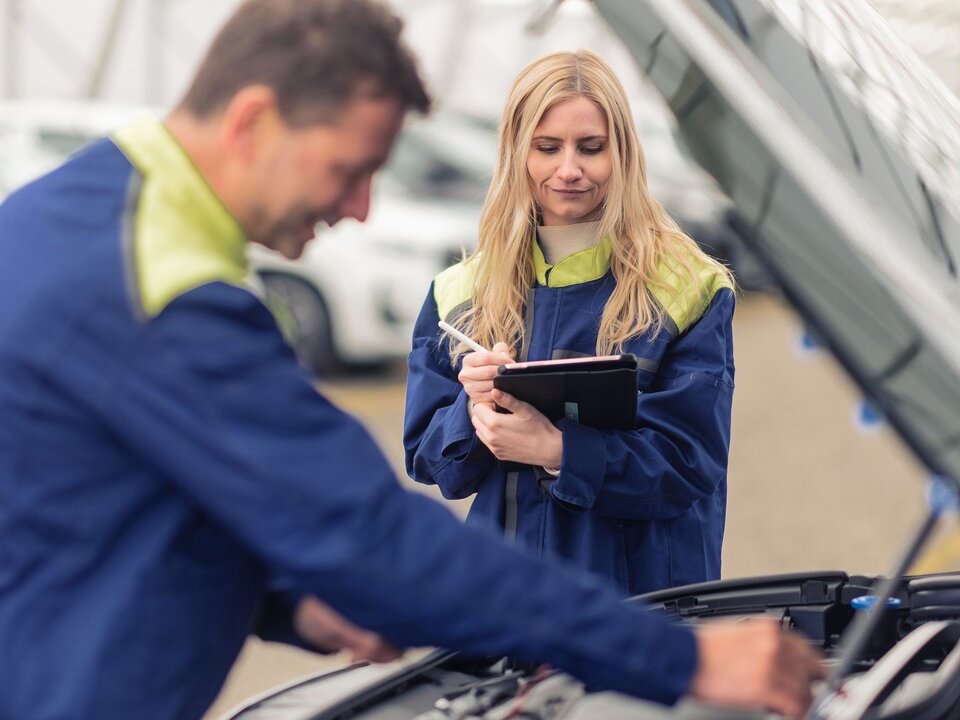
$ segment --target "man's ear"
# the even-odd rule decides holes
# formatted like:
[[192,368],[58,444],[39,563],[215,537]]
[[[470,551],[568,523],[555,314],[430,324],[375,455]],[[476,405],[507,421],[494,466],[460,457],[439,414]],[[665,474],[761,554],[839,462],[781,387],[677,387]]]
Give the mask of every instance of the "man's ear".
[[223,115],[221,129],[226,147],[232,156],[245,164],[252,164],[263,151],[274,139],[278,130],[284,125],[279,109],[275,93],[272,89],[264,85],[252,85],[239,90],[228,103]]

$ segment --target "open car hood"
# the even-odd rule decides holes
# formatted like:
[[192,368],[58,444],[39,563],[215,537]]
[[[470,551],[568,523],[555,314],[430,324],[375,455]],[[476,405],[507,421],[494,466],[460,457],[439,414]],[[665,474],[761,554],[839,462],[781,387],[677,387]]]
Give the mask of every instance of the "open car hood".
[[[960,481],[960,297],[956,265],[960,244],[960,109],[957,102],[861,1],[842,0],[592,0],[667,99],[690,153],[719,183],[734,202],[735,223],[744,240],[765,263],[789,300],[933,472]],[[541,670],[501,658],[470,658],[439,650],[412,663],[385,668],[352,668],[309,678],[239,708],[229,720],[323,720],[407,718],[437,720],[470,717],[498,720],[511,717],[626,720],[690,717],[759,718],[760,713],[681,708],[676,712],[612,693],[592,693],[565,675],[543,677]],[[867,717],[894,720],[955,717],[960,703],[960,573],[895,579],[876,606],[892,608],[871,626],[866,644],[849,653],[853,680],[822,711],[831,720]],[[887,581],[835,571],[728,580],[667,589],[639,598],[658,610],[692,623],[712,618],[766,616],[803,633],[835,663],[843,648],[840,641],[867,615],[858,609]],[[350,672],[355,683],[341,692]]]
[[683,140],[696,161],[715,178],[735,203],[734,222],[744,242],[758,255],[795,308],[932,472],[960,481],[960,293],[956,268],[960,257],[960,103],[863,0],[593,0],[597,8],[668,101]]

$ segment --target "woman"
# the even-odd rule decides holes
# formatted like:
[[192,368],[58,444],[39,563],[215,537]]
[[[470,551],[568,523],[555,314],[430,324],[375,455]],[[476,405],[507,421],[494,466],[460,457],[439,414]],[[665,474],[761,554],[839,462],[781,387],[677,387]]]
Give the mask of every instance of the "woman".
[[[726,475],[734,369],[732,347],[733,283],[728,270],[705,255],[648,193],[643,157],[625,93],[611,69],[593,52],[546,55],[525,68],[514,83],[500,123],[498,162],[481,217],[478,246],[472,256],[435,278],[415,328],[409,367],[404,438],[408,473],[417,481],[437,484],[446,498],[475,496],[468,521],[497,526],[538,555],[565,560],[610,578],[629,594],[718,578],[726,499]],[[512,361],[600,355],[631,352],[640,359],[636,425],[633,431],[600,431],[565,419],[554,425],[532,407],[492,388],[497,366]],[[436,322],[445,319],[491,352],[474,352],[440,334]],[[513,413],[496,413],[494,403]]]

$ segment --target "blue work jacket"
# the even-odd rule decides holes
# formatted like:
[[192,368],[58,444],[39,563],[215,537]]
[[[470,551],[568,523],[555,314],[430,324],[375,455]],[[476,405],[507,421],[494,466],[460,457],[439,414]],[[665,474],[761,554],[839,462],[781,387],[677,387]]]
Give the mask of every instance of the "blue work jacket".
[[[563,453],[559,476],[555,480],[539,468],[524,466],[517,472],[506,471],[477,438],[468,414],[467,398],[448,355],[448,344],[438,333],[438,319],[450,320],[469,306],[475,276],[468,260],[445,271],[435,279],[415,327],[409,369],[404,438],[408,474],[419,482],[437,484],[446,498],[463,498],[476,494],[467,521],[500,528],[540,556],[574,564],[611,579],[623,593],[638,594],[667,587],[719,578],[725,514],[727,466],[734,373],[732,334],[734,294],[727,277],[713,265],[694,262],[700,285],[684,284],[679,273],[665,272],[667,287],[650,290],[666,311],[663,329],[635,337],[622,349],[639,357],[636,427],[630,431],[602,431],[562,419]],[[610,242],[604,238],[598,245],[570,255],[552,266],[546,263],[538,245],[533,243],[537,282],[529,293],[524,340],[519,359],[536,360],[594,355],[601,313],[616,284],[609,270]]]
[[566,575],[507,547],[491,533],[464,526],[442,505],[400,487],[382,454],[360,424],[317,393],[247,275],[245,234],[162,124],[145,120],[93,145],[52,173],[10,196],[0,208],[0,446],[0,720],[188,720],[200,718],[217,693],[248,632],[294,641],[289,615],[297,598],[309,593],[399,646],[441,645],[483,655],[503,653],[553,663],[596,685],[670,702],[687,688],[697,656],[691,631],[629,605],[595,578]]

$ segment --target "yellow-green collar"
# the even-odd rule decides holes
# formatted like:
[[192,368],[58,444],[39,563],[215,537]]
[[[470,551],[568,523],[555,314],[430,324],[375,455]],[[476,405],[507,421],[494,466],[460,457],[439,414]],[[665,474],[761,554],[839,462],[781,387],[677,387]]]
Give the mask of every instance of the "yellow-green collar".
[[224,254],[246,267],[246,238],[239,224],[212,189],[182,147],[159,120],[152,118],[143,118],[117,130],[113,137],[126,156],[147,176],[164,180],[164,199],[195,224],[200,226]]
[[114,141],[143,177],[129,244],[135,272],[135,282],[143,309],[148,316],[156,316],[174,298],[204,283],[221,281],[239,285],[247,275],[246,238],[240,226],[208,184],[187,154],[161,122],[155,119],[143,119],[117,130],[113,136]]
[[563,287],[596,280],[604,276],[609,269],[612,249],[609,237],[603,236],[597,244],[566,256],[553,265],[547,263],[536,239],[532,241],[534,266],[538,283],[550,287]]

